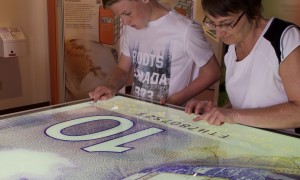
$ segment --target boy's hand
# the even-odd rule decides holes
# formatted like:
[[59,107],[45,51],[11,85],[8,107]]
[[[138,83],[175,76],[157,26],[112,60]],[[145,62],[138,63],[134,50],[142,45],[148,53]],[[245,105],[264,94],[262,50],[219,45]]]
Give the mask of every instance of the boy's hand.
[[96,102],[99,100],[102,101],[100,100],[105,100],[110,99],[115,96],[116,92],[117,92],[115,88],[112,86],[104,85],[100,85],[102,86],[98,86],[94,91],[90,92],[89,93],[89,97],[93,99],[95,103]]

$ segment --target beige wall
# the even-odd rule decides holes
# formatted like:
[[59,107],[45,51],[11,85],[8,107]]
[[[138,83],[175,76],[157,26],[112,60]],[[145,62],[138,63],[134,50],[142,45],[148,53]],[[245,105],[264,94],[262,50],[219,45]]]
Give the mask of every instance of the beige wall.
[[[10,68],[0,79],[2,82],[2,91],[11,90],[5,88],[15,88],[6,82],[11,79],[16,79],[18,78],[13,78],[18,71],[21,75],[20,82],[10,82],[16,84],[20,83],[22,88],[20,94],[8,98],[2,93],[2,98],[0,98],[0,110],[16,107],[45,102],[50,100],[49,64],[48,51],[48,37],[47,14],[47,0],[0,0],[0,26],[20,26],[27,37],[28,41],[28,54],[25,56],[14,58],[4,58],[0,57],[1,66],[0,71],[4,69]],[[19,67],[11,65],[10,60],[14,60]]]
[[300,12],[299,14],[300,6],[300,1],[298,0],[263,0],[264,11],[263,12],[264,16],[268,17],[268,18],[273,16],[278,17],[285,20],[293,22],[299,26],[300,26]]

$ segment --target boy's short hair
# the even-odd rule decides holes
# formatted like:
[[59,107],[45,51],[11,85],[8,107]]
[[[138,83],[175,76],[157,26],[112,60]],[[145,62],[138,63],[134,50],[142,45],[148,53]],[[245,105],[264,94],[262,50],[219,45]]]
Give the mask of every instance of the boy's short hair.
[[102,4],[104,8],[106,8],[119,1],[120,0],[102,0]]
[[[110,6],[119,1],[121,0],[102,0],[102,4],[104,8],[106,8]],[[132,0],[130,0],[130,1],[131,1]]]

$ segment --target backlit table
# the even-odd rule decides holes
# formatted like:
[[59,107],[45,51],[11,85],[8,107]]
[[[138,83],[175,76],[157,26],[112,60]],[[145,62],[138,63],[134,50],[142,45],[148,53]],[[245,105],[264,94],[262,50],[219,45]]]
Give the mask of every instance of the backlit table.
[[118,95],[112,99],[95,103],[85,100],[18,113],[12,115],[0,116],[0,179],[35,179],[48,180],[52,179],[87,180],[147,179],[152,180],[165,179],[169,180],[184,179],[192,180],[213,178],[218,179],[300,179],[300,140],[298,136],[287,135],[245,126],[225,124],[221,126],[215,126],[209,125],[205,122],[193,122],[194,115],[187,115],[182,109],[170,106],[163,106],[130,97]]

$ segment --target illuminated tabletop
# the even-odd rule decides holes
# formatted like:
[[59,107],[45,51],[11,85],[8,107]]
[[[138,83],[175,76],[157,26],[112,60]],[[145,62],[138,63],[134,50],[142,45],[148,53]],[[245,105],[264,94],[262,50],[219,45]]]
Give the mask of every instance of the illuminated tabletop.
[[117,96],[112,99],[95,103],[87,100],[74,103],[57,106],[0,117],[0,179],[33,179],[50,180],[54,179],[87,180],[112,180],[123,179],[128,180],[139,179],[148,180],[169,179],[173,180],[180,179],[189,180],[208,179],[300,179],[300,144],[299,137],[282,134],[235,124],[236,125],[225,124],[221,126],[212,126],[204,122],[193,122],[194,115],[189,115],[179,109],[155,104],[122,96]]

